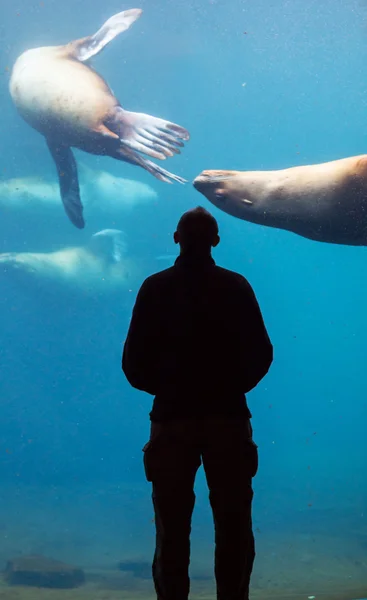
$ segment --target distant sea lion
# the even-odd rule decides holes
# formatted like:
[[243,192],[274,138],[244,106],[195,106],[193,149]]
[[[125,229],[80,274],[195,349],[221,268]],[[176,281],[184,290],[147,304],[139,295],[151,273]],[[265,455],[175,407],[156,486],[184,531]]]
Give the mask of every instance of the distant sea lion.
[[271,227],[287,230],[309,239],[321,242],[355,246],[367,246],[367,228],[366,224],[367,206],[367,155],[359,155],[333,161],[272,171],[238,171],[204,170],[193,182],[194,187],[216,206],[228,214],[247,221]]
[[120,230],[106,229],[94,234],[87,245],[67,248],[52,252],[18,252],[0,254],[0,277],[10,274],[19,277],[28,284],[33,281],[38,286],[43,283],[49,288],[60,286],[73,292],[82,292],[93,295],[98,294],[111,293],[117,289],[130,288],[137,272],[134,263],[127,255],[124,234]]
[[[107,171],[92,170],[88,167],[82,166],[79,177],[81,193],[83,197],[84,214],[92,227],[98,229],[103,221],[111,223],[121,221],[126,213],[139,204],[157,201],[157,192],[148,184],[134,180],[115,176]],[[31,215],[42,216],[45,220],[59,217],[61,209],[59,186],[57,182],[34,175],[30,177],[7,179],[0,179],[0,210],[2,214],[14,215],[18,223],[22,223],[23,228],[27,226],[27,220]]]
[[94,35],[74,41],[66,45],[36,48],[24,52],[15,62],[10,81],[10,94],[18,111],[25,121],[45,137],[58,171],[61,196],[66,213],[73,224],[79,228],[84,228],[83,208],[80,196],[77,167],[71,148],[75,147],[92,154],[104,155],[142,167],[162,181],[169,182],[173,180],[183,183],[183,179],[167,171],[141,156],[139,152],[158,159],[164,159],[180,152],[184,140],[189,140],[189,133],[179,125],[145,114],[125,111],[103,78],[85,63],[99,52],[118,35],[129,28],[142,14],[142,9],[132,9],[113,15]]

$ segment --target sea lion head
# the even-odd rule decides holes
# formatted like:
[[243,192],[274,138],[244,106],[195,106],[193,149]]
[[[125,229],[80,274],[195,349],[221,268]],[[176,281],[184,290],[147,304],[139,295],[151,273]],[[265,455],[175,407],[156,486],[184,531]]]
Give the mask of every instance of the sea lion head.
[[245,186],[248,188],[245,193],[242,173],[237,171],[213,170],[205,170],[196,177],[193,183],[195,189],[201,193],[214,205],[225,212],[235,217],[243,218],[243,213],[247,210],[250,212],[255,200],[254,195],[251,191],[251,186]]
[[100,259],[103,260],[106,265],[113,265],[121,262],[127,253],[127,247],[125,234],[121,231],[116,229],[104,229],[92,235],[88,245],[89,250]]

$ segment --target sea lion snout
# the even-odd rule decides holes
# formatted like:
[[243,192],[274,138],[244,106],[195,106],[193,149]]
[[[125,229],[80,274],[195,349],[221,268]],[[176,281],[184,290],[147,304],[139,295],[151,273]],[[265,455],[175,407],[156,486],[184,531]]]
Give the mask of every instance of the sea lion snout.
[[227,197],[226,182],[233,178],[235,173],[233,171],[213,170],[205,170],[196,177],[193,182],[193,186],[209,200],[215,204],[224,202]]
[[204,190],[208,183],[208,178],[207,173],[211,173],[208,171],[204,171],[198,175],[193,181],[193,184],[194,188],[201,192]]
[[194,188],[198,191],[204,195],[209,199],[214,196],[218,195],[218,200],[224,191],[221,187],[221,183],[228,179],[227,171],[222,171],[206,170],[201,173],[194,179],[193,184]]
[[219,170],[207,170],[200,173],[193,182],[195,189],[205,196],[213,205],[227,213],[242,218],[245,213],[248,220],[254,220],[256,217],[254,209],[258,200],[256,187],[252,177],[243,179],[243,174],[237,171]]

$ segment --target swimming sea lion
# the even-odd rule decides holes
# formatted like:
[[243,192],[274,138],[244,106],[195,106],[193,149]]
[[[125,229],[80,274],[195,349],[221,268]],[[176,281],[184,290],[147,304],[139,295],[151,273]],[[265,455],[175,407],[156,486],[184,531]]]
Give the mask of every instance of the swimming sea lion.
[[322,242],[355,246],[367,246],[367,228],[366,224],[367,206],[367,155],[360,155],[323,163],[289,168],[272,171],[236,171],[204,170],[193,182],[194,187],[216,206],[231,215],[244,220],[271,227],[287,230],[309,239]]
[[45,136],[49,149],[57,167],[62,201],[69,219],[78,228],[84,228],[83,208],[80,196],[77,168],[71,146],[92,154],[105,155],[142,167],[162,181],[169,182],[173,180],[184,183],[183,179],[167,171],[141,156],[139,152],[160,159],[164,159],[180,152],[184,140],[189,140],[189,133],[179,125],[145,114],[125,111],[103,78],[85,63],[97,54],[116,36],[130,27],[142,14],[142,9],[130,9],[114,15],[93,35],[62,46],[41,47],[26,51],[15,62],[10,81],[10,93],[17,110],[28,124]]
[[[142,203],[148,203],[157,201],[157,192],[148,184],[134,180],[116,176],[106,171],[92,170],[83,166],[79,173],[80,190],[83,198],[84,214],[92,227],[98,229],[103,221],[111,223],[118,222],[133,208]],[[18,224],[20,223],[25,229],[31,215],[42,216],[45,221],[58,218],[61,210],[59,186],[56,182],[34,175],[29,177],[6,179],[0,179],[0,210],[2,215],[14,213]]]
[[58,285],[74,293],[100,294],[110,293],[118,289],[130,288],[136,275],[136,269],[134,263],[127,255],[124,234],[120,230],[106,229],[94,234],[87,245],[83,246],[69,247],[53,252],[16,252],[0,254],[0,277],[9,276],[20,278],[29,286],[32,282],[38,286],[44,284],[47,289],[57,289]]

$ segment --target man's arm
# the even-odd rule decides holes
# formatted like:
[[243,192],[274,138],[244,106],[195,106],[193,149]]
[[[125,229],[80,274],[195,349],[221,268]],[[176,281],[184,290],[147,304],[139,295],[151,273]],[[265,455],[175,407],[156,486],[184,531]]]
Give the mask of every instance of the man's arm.
[[245,381],[246,393],[254,389],[267,373],[273,361],[273,347],[266,329],[260,308],[254,292],[248,281],[244,279],[243,284],[244,305],[243,306],[243,328],[242,335],[246,346],[244,371],[246,372]]
[[155,296],[151,283],[148,278],[142,285],[137,295],[127,336],[124,345],[122,357],[122,369],[129,383],[135,388],[153,395],[156,395],[156,386],[155,377],[156,373],[154,357],[157,338],[157,316],[155,313]]

